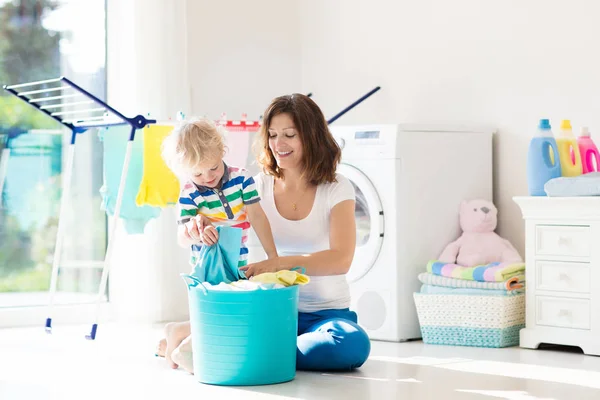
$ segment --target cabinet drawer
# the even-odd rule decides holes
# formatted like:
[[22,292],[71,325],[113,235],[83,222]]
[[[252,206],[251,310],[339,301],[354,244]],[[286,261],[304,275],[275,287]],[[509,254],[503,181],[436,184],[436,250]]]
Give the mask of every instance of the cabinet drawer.
[[537,325],[572,328],[577,329],[590,329],[590,301],[583,299],[569,299],[544,296],[536,296],[536,321]]
[[591,248],[590,245],[590,228],[587,226],[564,226],[538,225],[536,228],[536,256],[557,256],[580,257],[589,257]]
[[571,292],[576,293],[589,293],[590,289],[590,266],[586,263],[571,263],[544,261],[536,261],[536,289],[542,290]]

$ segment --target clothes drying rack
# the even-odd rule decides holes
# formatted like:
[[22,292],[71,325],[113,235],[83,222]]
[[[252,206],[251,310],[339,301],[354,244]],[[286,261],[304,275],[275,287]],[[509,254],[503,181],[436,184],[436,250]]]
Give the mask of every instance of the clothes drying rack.
[[[65,230],[65,217],[71,189],[75,146],[77,135],[90,129],[121,125],[130,125],[131,131],[127,145],[111,227],[96,304],[95,319],[87,339],[95,341],[98,325],[101,300],[105,293],[113,250],[116,229],[121,207],[128,169],[136,130],[158,122],[153,119],[148,119],[141,115],[131,118],[126,117],[118,111],[65,77],[53,79],[3,86],[4,90],[39,110],[64,126],[71,130],[71,138],[67,155],[64,186],[61,196],[57,235],[53,260],[49,293],[48,316],[45,322],[45,331],[52,334],[52,319],[54,303],[57,288],[58,274]],[[0,160],[0,196],[2,193],[11,149],[6,142]],[[377,86],[328,120],[327,124],[331,124],[379,90]],[[312,92],[307,95],[312,98]]]
[[[60,208],[56,241],[53,258],[48,308],[48,316],[45,322],[45,331],[51,334],[54,302],[57,286],[59,268],[65,230],[65,216],[68,211],[67,207],[71,191],[75,146],[77,136],[91,128],[97,128],[120,125],[130,125],[131,131],[126,150],[112,223],[112,227],[108,240],[96,305],[95,319],[87,339],[94,340],[96,336],[101,300],[105,293],[114,244],[114,236],[121,205],[136,130],[157,122],[141,115],[129,118],[65,77],[3,86],[4,90],[20,99],[61,124],[72,131],[67,155],[63,189],[60,201]],[[10,151],[8,144],[5,145],[0,162],[0,193],[2,193]]]

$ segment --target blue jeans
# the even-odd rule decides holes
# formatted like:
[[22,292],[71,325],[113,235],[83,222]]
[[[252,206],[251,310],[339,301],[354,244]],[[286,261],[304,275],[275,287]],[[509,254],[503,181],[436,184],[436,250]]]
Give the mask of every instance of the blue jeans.
[[357,323],[357,317],[356,313],[347,309],[327,310],[311,313],[299,313],[298,324],[297,357],[296,365],[298,370],[341,371],[359,368],[369,357],[371,345],[367,334]]

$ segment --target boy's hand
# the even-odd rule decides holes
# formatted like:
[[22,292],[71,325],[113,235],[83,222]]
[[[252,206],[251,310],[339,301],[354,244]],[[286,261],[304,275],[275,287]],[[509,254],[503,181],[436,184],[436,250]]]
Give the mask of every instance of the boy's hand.
[[186,238],[196,243],[203,243],[209,245],[209,246],[215,244],[218,240],[218,232],[212,225],[209,219],[202,215],[198,215],[183,225],[185,228],[184,233]]
[[218,242],[218,232],[214,226],[210,225],[208,225],[203,229],[201,238],[203,243],[210,246]]
[[194,217],[192,221],[195,221],[199,235],[199,239],[206,245],[210,246],[218,242],[218,231],[214,227],[209,219],[203,215],[198,214]]
[[184,224],[185,230],[184,232],[186,237],[191,240],[197,242],[199,242],[201,237],[199,228],[197,223],[195,219],[193,219]]

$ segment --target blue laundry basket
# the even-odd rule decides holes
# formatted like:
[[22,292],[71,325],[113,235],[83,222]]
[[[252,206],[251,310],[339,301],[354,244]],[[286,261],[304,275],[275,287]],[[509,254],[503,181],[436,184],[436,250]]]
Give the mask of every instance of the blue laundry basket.
[[241,386],[274,384],[294,380],[296,372],[296,365],[298,300],[299,286],[292,286],[280,289],[245,291],[228,291],[206,290],[198,280],[188,275],[182,275],[188,285],[189,304],[194,366],[194,375],[199,382],[208,384]]

